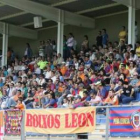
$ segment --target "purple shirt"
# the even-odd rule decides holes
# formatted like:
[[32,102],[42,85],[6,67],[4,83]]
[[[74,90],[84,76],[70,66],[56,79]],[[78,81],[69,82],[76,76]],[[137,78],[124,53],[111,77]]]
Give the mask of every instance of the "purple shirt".
[[81,102],[75,104],[74,103],[73,108],[82,107],[85,105]]

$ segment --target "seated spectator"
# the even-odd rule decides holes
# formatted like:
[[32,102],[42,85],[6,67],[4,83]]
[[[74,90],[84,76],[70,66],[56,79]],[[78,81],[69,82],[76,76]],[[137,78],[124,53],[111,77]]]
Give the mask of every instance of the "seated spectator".
[[15,107],[16,109],[23,110],[25,109],[24,104],[23,104],[21,99],[19,99],[17,105]]
[[134,100],[135,95],[134,94],[134,88],[133,88],[127,84],[129,83],[128,82],[124,82],[123,87],[120,91],[121,95],[120,94],[120,99],[121,103],[126,104],[127,104]]
[[72,108],[83,107],[84,105],[82,101],[82,100],[81,96],[77,96],[75,99],[74,104],[69,107]]
[[42,107],[45,108],[56,108],[57,106],[55,97],[54,93],[49,93],[48,95],[48,99],[49,99],[47,103],[46,101],[46,104]]
[[97,95],[97,93],[93,93],[93,92],[90,94],[91,100],[86,102],[88,103],[88,104],[92,106],[96,106],[100,105],[102,100],[100,96]]
[[115,91],[114,90],[110,90],[107,98],[104,100],[103,105],[119,105],[119,100],[117,95],[115,95]]
[[10,98],[6,101],[6,107],[9,108],[12,106],[16,106],[19,99],[19,98],[23,98],[22,95],[21,91],[22,90],[18,89],[15,95]]
[[7,101],[9,98],[7,95],[7,93],[5,89],[3,89],[2,94],[2,96],[0,100],[1,104],[0,102],[1,106],[1,109],[3,109],[7,108]]

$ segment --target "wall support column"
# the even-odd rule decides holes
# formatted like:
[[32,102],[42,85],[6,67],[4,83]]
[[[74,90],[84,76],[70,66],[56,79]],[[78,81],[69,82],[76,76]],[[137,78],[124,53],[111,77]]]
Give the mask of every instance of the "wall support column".
[[7,66],[7,57],[8,43],[8,24],[4,23],[3,26],[3,35],[2,48],[2,67],[5,66]]
[[58,26],[57,30],[58,28],[57,33],[57,53],[61,53],[62,57],[63,55],[63,42],[64,28],[64,11],[63,10],[59,10],[59,19]]
[[135,47],[135,13],[136,15],[135,6],[135,0],[129,0],[130,2],[130,6],[128,6],[128,10],[129,8],[128,13],[128,44],[132,44],[133,46],[133,50]]

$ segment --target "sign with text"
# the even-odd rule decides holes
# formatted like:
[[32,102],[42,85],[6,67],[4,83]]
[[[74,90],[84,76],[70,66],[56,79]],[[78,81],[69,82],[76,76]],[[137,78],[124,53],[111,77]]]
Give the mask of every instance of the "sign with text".
[[21,122],[23,115],[22,116],[22,111],[20,110],[5,110],[5,134],[8,135],[20,135],[21,133]]
[[96,123],[95,122],[96,112],[94,107],[80,107],[82,108],[72,109],[55,109],[37,110],[26,110],[25,113],[25,131],[28,132],[40,133],[47,134],[70,134],[88,132],[92,132],[95,128]]
[[116,138],[116,136],[131,137],[135,137],[140,136],[140,107],[136,107],[132,106],[133,107],[115,107],[110,109],[110,134],[111,136],[115,136]]

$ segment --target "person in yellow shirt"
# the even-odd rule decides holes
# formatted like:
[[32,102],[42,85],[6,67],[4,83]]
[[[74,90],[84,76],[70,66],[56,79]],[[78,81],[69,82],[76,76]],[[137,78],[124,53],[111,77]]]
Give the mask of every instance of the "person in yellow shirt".
[[124,43],[126,41],[126,37],[127,33],[125,29],[125,26],[122,26],[122,29],[119,33],[119,38],[121,42],[123,39]]
[[140,42],[137,42],[136,45],[136,54],[140,59]]
[[41,60],[37,63],[37,64],[42,71],[47,65],[49,63],[43,59]]

